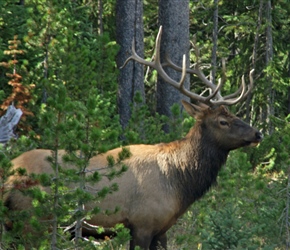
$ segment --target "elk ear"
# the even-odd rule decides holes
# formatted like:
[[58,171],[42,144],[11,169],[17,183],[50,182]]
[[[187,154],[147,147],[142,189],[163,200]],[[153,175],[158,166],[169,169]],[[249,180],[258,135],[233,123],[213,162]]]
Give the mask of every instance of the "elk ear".
[[221,104],[220,109],[223,114],[228,114],[229,112],[228,108],[226,106],[222,105]]
[[197,106],[199,105],[192,104],[184,100],[182,100],[182,103],[187,113],[191,116],[197,118],[195,117],[200,116],[201,112],[202,113],[205,108],[208,108],[208,106],[204,104],[201,105],[203,106]]

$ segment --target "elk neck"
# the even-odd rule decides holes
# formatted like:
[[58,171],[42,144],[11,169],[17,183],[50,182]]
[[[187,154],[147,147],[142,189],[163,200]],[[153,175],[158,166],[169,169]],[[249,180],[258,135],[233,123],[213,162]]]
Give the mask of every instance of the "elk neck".
[[222,166],[226,161],[229,151],[219,147],[217,142],[214,141],[206,129],[201,126],[195,125],[189,132],[186,137],[180,140],[164,145],[164,156],[166,159],[166,163],[163,162],[165,169],[163,168],[164,177],[176,194],[180,202],[182,213],[196,200],[203,196],[203,195],[216,181],[218,173]]

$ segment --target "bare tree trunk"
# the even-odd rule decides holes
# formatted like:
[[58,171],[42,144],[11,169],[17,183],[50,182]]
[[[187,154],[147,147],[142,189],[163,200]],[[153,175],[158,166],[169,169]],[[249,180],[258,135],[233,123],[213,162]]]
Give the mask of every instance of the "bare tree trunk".
[[217,50],[218,44],[217,46],[218,40],[218,0],[214,0],[214,4],[213,23],[213,28],[212,43],[213,41],[212,56],[211,61],[212,69],[210,73],[210,81],[215,84],[216,84],[215,78],[216,78],[217,60]]
[[97,2],[98,6],[98,31],[100,35],[103,34],[103,28],[104,30],[103,25],[103,2],[102,0],[98,0],[98,4]]
[[[83,249],[79,246],[81,239],[82,241],[82,236],[83,220],[85,219],[81,218],[77,218],[75,225],[75,240],[74,238],[76,250],[79,249]],[[85,171],[86,167],[85,166],[82,170],[81,168],[80,175],[79,188],[82,190],[86,189],[85,188]],[[78,213],[83,214],[84,210],[85,210],[84,203],[80,201],[78,201],[77,212],[80,212]],[[81,153],[80,156],[81,157],[82,157]]]
[[[260,0],[259,10],[257,23],[256,32],[254,40],[254,44],[252,58],[252,68],[256,70],[257,54],[258,47],[259,41],[260,33],[262,21],[263,7],[264,0]],[[248,123],[250,123],[251,119],[252,108],[250,104],[250,103],[252,99],[253,93],[250,93],[246,100],[246,117],[245,121]]]
[[[189,46],[190,48],[189,39],[189,0],[183,1],[181,5],[179,0],[159,0],[159,24],[163,26],[163,30],[161,44],[161,60],[164,60],[165,54],[167,53],[173,62],[182,67],[182,59],[184,53],[187,57],[187,68],[189,65]],[[158,78],[157,89],[157,112],[162,115],[171,116],[171,112],[170,109],[172,105],[176,103],[180,104],[181,99],[187,99],[178,91],[160,78]],[[169,68],[165,68],[166,73],[175,80],[180,81],[181,73]],[[184,86],[189,89],[189,77],[187,77]],[[164,127],[165,131],[168,131],[168,126]]]
[[59,174],[58,155],[58,139],[56,139],[56,146],[57,144],[55,151],[52,153],[55,155],[53,155],[55,167],[55,177],[54,175],[55,180],[55,184],[53,192],[53,213],[52,224],[51,243],[51,248],[52,250],[56,250],[58,249],[57,244],[57,239],[58,233],[57,235],[58,223],[58,217],[57,212],[59,208]]
[[[266,18],[267,22],[266,37],[266,64],[267,66],[272,62],[273,58],[273,47],[272,26],[272,21],[271,4],[271,0],[268,0],[266,6]],[[269,84],[268,88],[268,92],[267,99],[268,97],[267,106],[267,117],[269,134],[273,134],[273,125],[269,117],[275,115],[274,101],[275,99],[275,91],[273,88],[273,83],[271,75],[267,75],[268,82]]]
[[285,221],[286,239],[286,250],[288,250],[290,246],[290,237],[289,218],[289,214],[290,208],[289,210],[290,200],[290,169],[288,169],[288,182],[286,190],[286,199],[285,216]]
[[290,113],[290,87],[288,87],[288,102],[287,115],[289,115]]
[[[288,100],[287,111],[287,115],[289,115],[290,113],[290,87],[288,87]],[[288,52],[288,63],[289,65],[288,68],[289,66],[288,71],[288,76],[290,79],[290,52]]]
[[[116,38],[117,42],[120,46],[120,50],[117,56],[117,66],[120,67],[131,54],[131,48],[133,39],[134,37],[136,51],[142,58],[144,54],[143,29],[143,0],[117,0],[116,7]],[[131,61],[120,71],[118,82],[118,105],[120,117],[120,122],[123,128],[126,127],[130,118],[131,114],[130,104],[133,102],[133,98],[136,92],[140,92],[145,101],[144,82],[144,73],[143,66],[137,62]]]

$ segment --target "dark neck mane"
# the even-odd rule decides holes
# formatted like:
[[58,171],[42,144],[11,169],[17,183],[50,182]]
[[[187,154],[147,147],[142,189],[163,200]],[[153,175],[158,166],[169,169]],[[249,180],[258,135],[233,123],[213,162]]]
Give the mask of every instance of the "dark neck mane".
[[170,175],[169,177],[171,184],[175,189],[180,200],[181,210],[182,213],[196,200],[203,196],[216,181],[218,173],[222,166],[226,161],[229,151],[221,149],[212,141],[210,141],[210,137],[207,133],[202,134],[202,129],[199,125],[200,131],[197,130],[197,127],[192,128],[191,130],[185,138],[179,141],[173,142],[179,144],[178,147],[173,147],[176,151],[171,153],[171,157],[169,157],[172,161],[167,163],[170,170]]

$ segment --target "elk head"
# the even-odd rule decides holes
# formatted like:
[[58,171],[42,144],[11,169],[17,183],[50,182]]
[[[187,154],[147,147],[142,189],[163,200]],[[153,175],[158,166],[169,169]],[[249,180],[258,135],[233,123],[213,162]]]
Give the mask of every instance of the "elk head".
[[241,147],[248,146],[256,146],[262,139],[262,134],[258,131],[234,115],[229,112],[227,108],[223,105],[212,107],[205,104],[201,104],[197,105],[182,101],[182,103],[188,114],[194,117],[199,125],[194,127],[198,127],[205,132],[201,134],[204,134],[205,141],[211,144],[215,144],[219,148],[228,151]]

